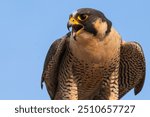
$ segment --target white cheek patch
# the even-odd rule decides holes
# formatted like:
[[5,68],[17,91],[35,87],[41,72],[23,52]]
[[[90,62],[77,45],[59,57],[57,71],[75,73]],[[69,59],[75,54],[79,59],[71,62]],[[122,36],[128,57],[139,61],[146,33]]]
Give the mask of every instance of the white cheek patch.
[[97,19],[96,22],[93,23],[93,24],[95,28],[98,32],[98,37],[99,35],[102,39],[105,35],[108,27],[106,22],[102,22],[102,20],[101,19]]
[[77,11],[75,11],[72,13],[73,17],[77,14]]

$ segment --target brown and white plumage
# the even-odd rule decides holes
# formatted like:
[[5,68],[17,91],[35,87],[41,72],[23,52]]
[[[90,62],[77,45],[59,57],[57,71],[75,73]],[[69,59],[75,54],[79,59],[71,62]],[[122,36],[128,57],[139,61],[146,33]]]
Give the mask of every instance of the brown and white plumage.
[[[58,81],[58,73],[62,57],[61,59],[62,55],[63,57],[64,52],[66,49],[66,40],[65,38],[67,37],[64,37],[64,38],[56,40],[52,45],[49,50],[46,57],[45,61],[44,66],[42,77],[42,79],[41,83],[44,82],[46,83],[47,90],[52,100],[54,97],[56,92]],[[43,87],[43,84],[40,85]]]
[[45,82],[47,89],[51,99],[119,99],[129,91],[130,89],[135,88],[135,94],[139,93],[142,88],[144,82],[145,74],[145,64],[143,52],[139,44],[132,42],[129,43],[123,42],[120,36],[115,29],[111,26],[111,22],[99,11],[92,9],[87,8],[83,8],[78,10],[69,16],[68,28],[72,26],[72,32],[68,34],[60,39],[55,41],[50,48],[45,61],[42,77],[42,82]]
[[[132,89],[134,88],[134,94],[137,95],[142,89],[144,84],[145,76],[145,60],[142,48],[141,47],[137,42],[123,42],[121,43],[120,54],[120,64],[118,64],[119,66],[119,74],[113,75],[116,77],[117,75],[118,83],[118,89],[119,95],[118,99],[120,99],[127,93]],[[108,92],[106,86],[109,86],[110,82],[108,82],[104,88],[106,89],[100,88],[101,89],[97,92],[99,93],[95,95],[94,99],[107,99],[106,96],[106,92]],[[101,86],[104,85],[103,81],[101,85]],[[117,90],[115,89],[114,89],[115,91]]]
[[119,80],[119,98],[120,98],[124,95],[130,90],[133,88],[134,88],[134,92],[136,96],[142,89],[144,84],[145,76],[145,60],[142,48],[141,47],[137,42],[126,42],[128,43],[123,43],[121,47],[120,62]]

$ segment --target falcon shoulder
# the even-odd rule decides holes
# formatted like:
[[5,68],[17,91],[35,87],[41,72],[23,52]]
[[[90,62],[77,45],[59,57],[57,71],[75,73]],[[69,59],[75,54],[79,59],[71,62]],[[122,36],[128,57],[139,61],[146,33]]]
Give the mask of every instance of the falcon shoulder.
[[46,56],[45,63],[44,61],[44,65],[41,81],[41,88],[43,88],[43,82],[45,82],[46,87],[49,94],[52,100],[54,98],[57,87],[57,84],[58,80],[57,82],[58,78],[57,80],[59,70],[59,66],[60,64],[66,49],[66,47],[67,39],[70,34],[68,33],[67,35],[53,42],[53,44],[51,45],[49,50]]
[[121,98],[123,96],[133,88],[134,88],[134,94],[137,95],[142,89],[144,84],[145,76],[145,70],[146,66],[145,65],[145,60],[143,51],[141,45],[136,42],[130,42],[126,43],[126,42],[122,44],[120,54],[120,61],[119,78],[119,98]]

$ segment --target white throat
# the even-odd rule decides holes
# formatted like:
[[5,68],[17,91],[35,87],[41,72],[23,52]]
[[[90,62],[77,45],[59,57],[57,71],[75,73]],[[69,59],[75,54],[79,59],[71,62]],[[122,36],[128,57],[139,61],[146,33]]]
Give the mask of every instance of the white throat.
[[87,62],[98,63],[102,63],[106,61],[108,58],[108,60],[118,52],[118,48],[120,48],[121,39],[118,33],[113,29],[112,29],[110,33],[107,37],[102,40],[104,41],[102,41],[93,35],[87,32],[84,32],[76,36],[76,41],[71,35],[70,44],[70,48],[74,56],[81,60],[83,60]]

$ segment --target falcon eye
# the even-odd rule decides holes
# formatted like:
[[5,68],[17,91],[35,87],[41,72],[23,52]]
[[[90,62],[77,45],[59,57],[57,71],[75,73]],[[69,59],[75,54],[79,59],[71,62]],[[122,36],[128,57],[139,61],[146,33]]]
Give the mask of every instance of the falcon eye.
[[79,19],[77,20],[83,21],[87,19],[88,17],[88,15],[82,14],[77,17]]

